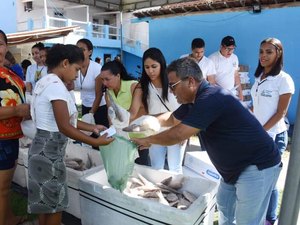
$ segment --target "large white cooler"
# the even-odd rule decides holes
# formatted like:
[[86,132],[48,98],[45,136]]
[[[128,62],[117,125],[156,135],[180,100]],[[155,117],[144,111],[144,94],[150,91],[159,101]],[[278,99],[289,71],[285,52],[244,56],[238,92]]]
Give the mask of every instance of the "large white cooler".
[[79,158],[83,160],[83,162],[87,162],[89,156],[92,161],[93,167],[89,169],[82,171],[75,170],[67,167],[67,180],[68,186],[69,204],[69,208],[65,211],[71,214],[78,218],[81,218],[80,202],[79,193],[78,183],[80,178],[86,175],[91,174],[98,170],[103,168],[103,164],[101,156],[99,150],[95,150],[90,147],[86,146],[82,146],[78,144],[74,144],[70,141],[67,146],[66,151],[66,158]]
[[13,179],[13,182],[21,186],[22,187],[27,188],[26,172],[25,167],[25,161],[27,160],[28,152],[28,148],[19,148],[19,152],[17,164]]
[[218,183],[220,182],[221,176],[216,169],[212,163],[206,151],[195,151],[191,152],[186,152],[185,156],[184,165],[186,167],[203,176],[210,180],[211,180]]
[[[80,189],[80,204],[82,211],[81,219],[82,225],[134,225],[151,224],[156,225],[160,224],[185,225],[212,225],[213,221],[215,205],[215,197],[217,189],[217,184],[204,178],[198,177],[185,177],[182,190],[187,190],[199,198],[186,210],[182,210],[161,204],[157,202],[146,199],[131,197],[116,190],[110,187],[107,180],[105,170],[101,170],[93,174],[82,178],[79,185]],[[136,177],[137,172],[153,183],[157,183],[170,176],[182,176],[163,170],[154,170],[149,167],[136,165],[132,176]]]

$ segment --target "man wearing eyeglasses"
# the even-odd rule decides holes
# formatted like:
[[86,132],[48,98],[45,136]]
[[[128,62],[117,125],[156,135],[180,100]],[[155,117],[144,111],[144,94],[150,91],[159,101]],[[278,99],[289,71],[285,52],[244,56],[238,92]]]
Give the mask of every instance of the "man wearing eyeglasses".
[[265,225],[265,219],[269,200],[273,189],[277,181],[282,166],[280,155],[272,139],[266,132],[252,113],[246,108],[227,90],[215,85],[211,85],[203,78],[201,70],[195,61],[189,58],[184,58],[173,61],[168,67],[167,72],[169,83],[169,87],[176,97],[178,102],[182,104],[177,110],[172,113],[167,113],[157,116],[162,126],[172,126],[171,128],[159,134],[139,139],[132,139],[137,145],[147,147],[152,144],[171,145],[182,141],[200,132],[204,142],[207,152],[212,162],[222,177],[218,191],[217,197],[217,201],[219,212],[219,225],[232,225],[237,224],[254,225]]
[[220,50],[210,55],[209,57],[213,62],[215,66],[216,72],[215,80],[218,85],[226,89],[231,91],[235,96],[236,94],[241,101],[243,100],[242,88],[240,82],[240,77],[238,72],[239,70],[239,64],[238,57],[233,53],[236,46],[234,38],[231,36],[227,36],[222,39],[221,43]]

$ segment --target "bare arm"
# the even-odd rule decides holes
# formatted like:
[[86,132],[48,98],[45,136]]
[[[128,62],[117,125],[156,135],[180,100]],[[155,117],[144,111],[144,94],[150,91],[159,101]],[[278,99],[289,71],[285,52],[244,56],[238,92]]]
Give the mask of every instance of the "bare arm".
[[[69,114],[66,101],[60,100],[56,100],[51,102],[53,107],[54,114],[57,125],[60,132],[73,139],[78,140],[91,145],[94,146],[104,145],[108,144],[113,141],[113,138],[107,138],[106,135],[101,136],[98,138],[93,138],[85,134],[76,128],[72,126],[69,122]],[[79,126],[85,126],[79,122]]]
[[237,86],[237,89],[236,89],[238,93],[238,96],[241,101],[243,101],[243,95],[241,83],[239,74],[238,70],[236,70],[234,75],[234,79],[235,87]]
[[26,85],[26,92],[28,92],[32,93],[32,86],[31,82],[26,82],[25,87]]
[[211,84],[216,84],[215,75],[216,74],[210,74],[212,75],[207,75],[207,81]]
[[167,112],[156,116],[159,121],[161,125],[161,126],[165,127],[169,127],[174,126],[180,123],[180,121],[175,118],[172,112]]
[[290,101],[292,96],[291,93],[287,93],[287,94],[280,95],[279,98],[277,109],[276,113],[263,125],[264,129],[267,130],[271,129],[276,123],[286,115],[289,105]]
[[16,106],[10,107],[0,107],[0,120],[4,119],[8,119],[14,117],[18,117],[29,118],[30,116],[30,105],[28,104],[21,104]]
[[140,146],[147,147],[151,145],[152,144],[157,144],[167,146],[176,144],[181,142],[198,133],[199,133],[200,129],[194,128],[180,123],[174,127],[170,128],[170,129],[156,135],[150,136],[146,138],[136,139],[137,138],[132,139],[136,144]]
[[140,84],[136,84],[134,89],[133,92],[132,102],[130,107],[128,111],[129,111],[130,115],[130,121],[134,120],[138,115],[138,113],[142,105],[142,90]]
[[91,109],[90,112],[94,114],[98,109],[103,95],[102,87],[103,83],[102,85],[102,79],[101,81],[100,75],[98,75],[95,80],[95,99],[94,101]]

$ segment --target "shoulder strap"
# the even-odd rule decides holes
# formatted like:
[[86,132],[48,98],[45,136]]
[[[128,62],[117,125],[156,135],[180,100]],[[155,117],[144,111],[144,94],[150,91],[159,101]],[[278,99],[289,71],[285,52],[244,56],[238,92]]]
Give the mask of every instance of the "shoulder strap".
[[156,89],[150,81],[151,88],[152,87],[154,89],[155,93],[161,102],[167,110],[167,111],[171,112],[171,111],[164,102],[161,98]]

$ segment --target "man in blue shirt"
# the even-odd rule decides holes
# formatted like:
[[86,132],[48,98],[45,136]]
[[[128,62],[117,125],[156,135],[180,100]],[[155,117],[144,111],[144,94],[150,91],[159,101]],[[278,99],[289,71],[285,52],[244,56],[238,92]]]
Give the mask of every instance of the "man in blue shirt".
[[173,61],[168,67],[167,72],[169,80],[169,87],[176,97],[178,102],[182,104],[175,112],[163,114],[158,117],[162,126],[173,126],[172,128],[159,134],[140,139],[133,139],[134,142],[141,146],[148,146],[152,144],[170,145],[178,143],[200,132],[209,156],[214,165],[222,176],[217,196],[217,201],[219,212],[219,225],[232,225],[236,224],[251,225],[264,225],[267,208],[271,192],[277,181],[281,168],[281,160],[280,155],[272,139],[265,131],[260,124],[248,109],[243,106],[230,92],[217,86],[213,86],[203,79],[201,71],[196,62],[188,58]]

